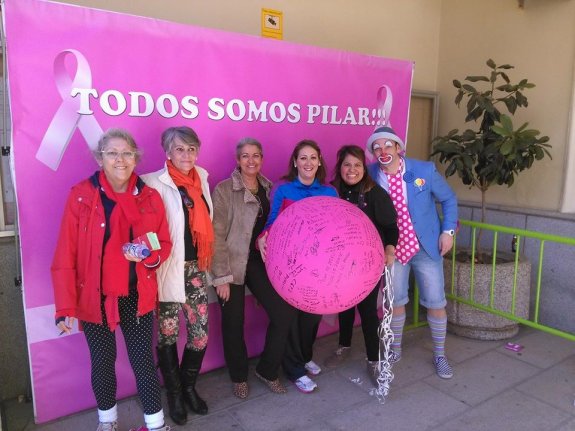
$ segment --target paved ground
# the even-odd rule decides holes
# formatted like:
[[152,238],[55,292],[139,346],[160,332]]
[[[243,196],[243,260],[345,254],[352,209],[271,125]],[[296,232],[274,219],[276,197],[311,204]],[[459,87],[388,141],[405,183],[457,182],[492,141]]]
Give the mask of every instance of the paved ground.
[[[253,363],[250,381],[251,394],[247,400],[241,401],[232,396],[230,383],[225,369],[216,370],[200,377],[198,390],[209,404],[210,414],[206,416],[191,416],[186,425],[171,428],[175,430],[229,431],[323,430],[369,430],[418,431],[423,430],[470,431],[571,431],[575,430],[575,351],[573,342],[525,328],[512,340],[525,346],[521,354],[506,350],[503,342],[476,341],[449,335],[447,351],[455,371],[454,377],[448,381],[436,377],[431,361],[431,345],[428,328],[421,328],[406,333],[403,359],[394,366],[395,378],[389,398],[383,406],[371,393],[372,387],[366,378],[361,335],[356,329],[352,357],[345,365],[325,371],[316,379],[320,390],[310,395],[301,394],[291,384],[287,395],[273,395],[253,375]],[[97,416],[94,410],[81,413],[41,426],[34,426],[30,404],[11,402],[7,406],[8,431],[91,431],[97,428]],[[142,419],[138,401],[133,397],[120,403],[120,431],[139,425]],[[337,339],[332,335],[316,341],[315,359],[320,365],[336,345]]]

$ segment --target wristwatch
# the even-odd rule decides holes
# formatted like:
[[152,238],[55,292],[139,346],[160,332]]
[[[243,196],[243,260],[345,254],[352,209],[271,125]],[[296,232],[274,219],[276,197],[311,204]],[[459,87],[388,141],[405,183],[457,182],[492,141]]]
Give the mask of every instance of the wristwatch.
[[453,237],[455,233],[456,232],[452,229],[450,230],[445,230],[441,233],[445,233]]

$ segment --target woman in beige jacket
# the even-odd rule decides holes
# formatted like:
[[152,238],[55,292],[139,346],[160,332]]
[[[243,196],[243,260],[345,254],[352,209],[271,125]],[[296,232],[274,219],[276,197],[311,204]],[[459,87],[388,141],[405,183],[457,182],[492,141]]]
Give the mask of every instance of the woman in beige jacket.
[[246,285],[265,310],[269,318],[269,323],[264,348],[254,374],[274,393],[285,393],[286,389],[277,377],[291,323],[297,311],[281,298],[270,283],[260,253],[255,246],[256,239],[264,228],[270,209],[269,195],[272,183],[260,173],[263,160],[263,152],[261,144],[255,139],[245,138],[238,143],[236,149],[237,166],[232,173],[230,178],[223,181],[216,186],[213,193],[214,211],[215,252],[212,267],[213,282],[220,301],[222,313],[222,332],[225,358],[233,385],[233,394],[240,399],[247,398],[249,391],[248,382],[248,358],[244,335],[244,298]]

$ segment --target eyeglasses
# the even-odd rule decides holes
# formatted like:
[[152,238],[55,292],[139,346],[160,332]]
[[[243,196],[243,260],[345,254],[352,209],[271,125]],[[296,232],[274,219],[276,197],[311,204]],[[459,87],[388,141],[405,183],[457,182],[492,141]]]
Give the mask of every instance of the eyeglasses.
[[191,198],[183,187],[178,187],[178,190],[182,198],[183,203],[186,207],[190,209],[194,208],[194,202],[192,198]]
[[126,151],[120,152],[112,150],[108,150],[104,151],[100,151],[106,159],[111,160],[116,160],[120,157],[124,159],[125,160],[134,160],[137,154],[137,152],[131,151]]

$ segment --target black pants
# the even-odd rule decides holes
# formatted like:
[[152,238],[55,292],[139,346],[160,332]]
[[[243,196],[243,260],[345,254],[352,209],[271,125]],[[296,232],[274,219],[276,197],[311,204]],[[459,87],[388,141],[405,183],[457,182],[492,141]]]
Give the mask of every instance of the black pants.
[[[274,380],[278,377],[278,373],[286,344],[286,340],[290,329],[291,322],[295,317],[297,310],[282,299],[270,283],[264,264],[259,253],[252,253],[248,259],[245,282],[256,299],[262,305],[268,316],[269,320],[264,347],[256,369],[258,373],[268,380]],[[228,367],[231,380],[236,383],[247,381],[248,371],[248,356],[244,336],[245,285],[230,284],[230,299],[221,307],[222,317],[222,334],[225,360]]]
[[315,341],[322,316],[305,312],[298,310],[296,318],[292,322],[282,364],[286,376],[289,380],[293,381],[307,374],[304,364],[312,360],[313,352],[313,345]]
[[[367,356],[368,360],[373,361],[379,360],[379,342],[378,329],[380,322],[377,312],[377,300],[380,284],[379,282],[364,300],[357,304],[357,308],[361,318],[361,322]],[[339,343],[341,346],[350,347],[352,339],[353,325],[355,318],[355,306],[338,314],[339,322]]]
[[[153,414],[162,410],[159,380],[155,368],[152,353],[152,311],[137,318],[137,306],[138,296],[136,291],[131,291],[128,297],[119,298],[120,327],[124,337],[130,363],[136,379],[137,389],[145,414]],[[105,311],[102,305],[103,324],[98,324],[83,322],[83,328],[90,352],[91,362],[91,379],[92,387],[99,410],[108,410],[116,404],[116,396],[117,384],[115,366],[117,353],[115,332],[110,331],[107,325]]]

